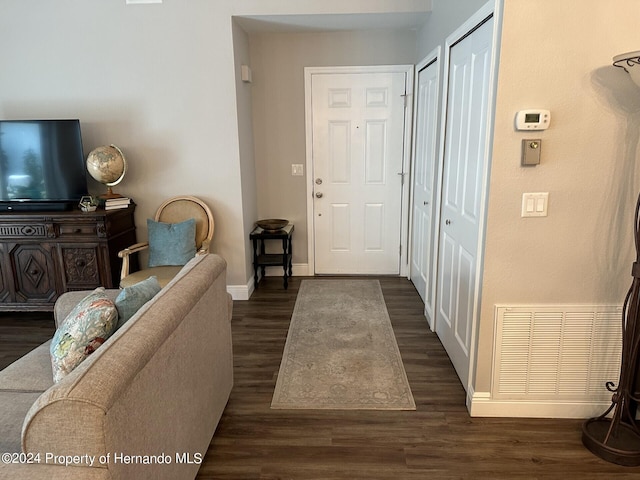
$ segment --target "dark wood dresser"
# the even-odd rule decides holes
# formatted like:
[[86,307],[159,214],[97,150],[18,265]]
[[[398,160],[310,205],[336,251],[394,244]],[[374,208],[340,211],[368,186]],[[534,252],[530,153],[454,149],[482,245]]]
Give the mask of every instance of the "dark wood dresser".
[[118,251],[136,243],[134,216],[135,204],[125,209],[106,211],[102,209],[85,213],[78,210],[59,212],[0,212],[0,311],[51,311],[58,296],[67,291],[93,289],[97,287],[116,288],[119,283],[121,261],[117,255]]

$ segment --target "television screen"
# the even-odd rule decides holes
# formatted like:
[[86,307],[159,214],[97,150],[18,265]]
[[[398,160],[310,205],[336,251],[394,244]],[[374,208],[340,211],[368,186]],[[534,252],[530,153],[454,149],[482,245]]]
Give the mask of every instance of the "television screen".
[[0,120],[0,200],[6,209],[13,209],[12,205],[23,203],[43,206],[49,203],[77,203],[82,195],[86,195],[87,191],[86,173],[79,119],[71,120]]

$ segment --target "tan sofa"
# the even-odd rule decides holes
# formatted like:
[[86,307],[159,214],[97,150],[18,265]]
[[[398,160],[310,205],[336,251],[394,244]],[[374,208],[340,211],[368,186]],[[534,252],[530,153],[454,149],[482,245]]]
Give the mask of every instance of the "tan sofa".
[[[211,254],[197,257],[188,263],[173,280],[70,374],[53,386],[48,341],[0,372],[0,479],[173,479],[191,479],[195,477],[229,397],[233,381],[233,369],[230,318],[232,302],[226,291],[226,264],[222,258]],[[56,321],[62,321],[70,309],[88,292],[75,292],[62,295],[56,304]],[[108,292],[115,298],[116,290]]]

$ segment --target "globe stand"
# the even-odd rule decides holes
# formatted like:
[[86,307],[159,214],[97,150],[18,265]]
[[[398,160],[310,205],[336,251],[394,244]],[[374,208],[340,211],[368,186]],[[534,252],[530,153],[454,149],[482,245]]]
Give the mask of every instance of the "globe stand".
[[116,193],[114,193],[111,186],[107,186],[107,193],[99,196],[100,199],[104,200],[118,198],[123,198],[123,195]]
[[[635,214],[635,233],[636,259],[632,268],[633,281],[625,299],[622,316],[622,350],[620,376],[617,388],[612,382],[607,382],[606,388],[613,393],[611,406],[600,417],[588,419],[583,425],[582,441],[586,448],[604,460],[624,466],[640,466],[640,429],[636,421],[636,413],[640,396],[638,392],[640,385],[638,375],[639,371],[640,329],[640,196],[639,194]],[[613,411],[611,418],[606,417]]]

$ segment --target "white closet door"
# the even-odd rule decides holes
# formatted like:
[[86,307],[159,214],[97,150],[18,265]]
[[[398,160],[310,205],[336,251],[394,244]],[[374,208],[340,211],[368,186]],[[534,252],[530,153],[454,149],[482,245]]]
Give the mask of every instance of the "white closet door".
[[476,308],[478,255],[483,208],[482,203],[484,185],[483,172],[488,161],[486,147],[489,126],[488,103],[491,96],[491,77],[493,22],[491,18],[450,47],[447,87],[444,154],[440,219],[436,328],[437,333],[451,360],[465,389],[468,383],[473,322]]
[[412,176],[413,199],[412,204],[412,245],[410,269],[410,277],[425,304],[425,315],[433,328],[433,301],[434,291],[432,284],[434,265],[434,210],[436,206],[435,187],[437,164],[437,138],[438,106],[439,84],[438,80],[439,62],[436,58],[419,71],[416,92],[415,143]]

